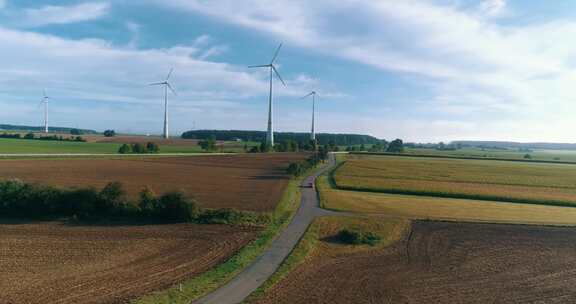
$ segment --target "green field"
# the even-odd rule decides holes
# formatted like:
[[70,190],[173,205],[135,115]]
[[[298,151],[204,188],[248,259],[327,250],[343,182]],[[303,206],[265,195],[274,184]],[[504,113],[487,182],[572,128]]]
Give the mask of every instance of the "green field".
[[350,155],[347,160],[334,174],[334,180],[339,189],[396,194],[422,195],[429,196],[541,204],[565,206],[576,206],[576,165],[485,160],[446,159],[418,157]]

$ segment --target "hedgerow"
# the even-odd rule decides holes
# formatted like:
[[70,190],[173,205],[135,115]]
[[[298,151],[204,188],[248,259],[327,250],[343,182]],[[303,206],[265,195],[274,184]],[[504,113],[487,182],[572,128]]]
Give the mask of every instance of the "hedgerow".
[[153,220],[173,222],[184,222],[214,224],[264,224],[269,220],[265,215],[231,209],[201,209],[195,200],[186,196],[182,192],[176,191],[167,192],[158,196],[153,191],[146,187],[141,191],[137,200],[129,200],[120,182],[111,182],[99,190],[93,187],[86,187],[71,189],[65,189],[49,186],[27,183],[17,180],[0,181],[0,217],[10,217],[40,219],[67,217],[88,220],[127,218]]

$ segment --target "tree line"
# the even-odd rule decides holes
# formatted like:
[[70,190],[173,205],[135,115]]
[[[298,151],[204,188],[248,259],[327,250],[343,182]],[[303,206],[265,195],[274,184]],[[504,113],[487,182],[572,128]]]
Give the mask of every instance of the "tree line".
[[93,187],[88,187],[73,189],[65,189],[49,186],[26,183],[18,180],[0,181],[0,216],[16,218],[45,219],[67,217],[82,220],[120,219],[132,219],[177,222],[182,222],[230,224],[262,224],[269,220],[265,215],[231,209],[212,209],[200,208],[196,201],[186,196],[181,191],[171,191],[157,196],[149,187],[144,187],[139,194],[138,199],[133,200],[129,199],[121,183],[117,182],[111,182],[99,190]]
[[[218,141],[241,141],[264,142],[266,139],[266,132],[262,131],[227,130],[193,130],[184,132],[181,137],[185,139],[193,139],[206,140],[212,138]],[[321,145],[329,144],[331,142],[339,146],[343,146],[365,144],[375,144],[380,140],[370,135],[350,134],[338,134],[318,133],[316,136],[317,143]],[[279,142],[282,142],[288,140],[292,140],[296,142],[306,142],[310,140],[310,133],[281,132],[274,132],[275,139]]]

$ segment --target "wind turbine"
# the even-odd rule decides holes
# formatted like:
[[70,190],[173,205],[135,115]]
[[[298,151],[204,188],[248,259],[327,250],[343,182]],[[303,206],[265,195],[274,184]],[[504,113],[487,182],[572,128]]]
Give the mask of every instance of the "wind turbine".
[[44,104],[44,132],[47,133],[49,132],[48,125],[48,99],[50,99],[51,98],[46,95],[46,91],[44,89],[43,92],[43,96],[41,100],[40,104]]
[[168,81],[174,69],[172,68],[171,68],[166,78],[163,82],[153,83],[149,85],[152,86],[163,85],[164,87],[164,118],[163,137],[167,139],[169,138],[168,121],[168,89],[170,89],[173,94],[177,96],[177,94]]
[[274,64],[275,61],[282,46],[282,42],[276,50],[272,59],[269,64],[263,65],[249,66],[249,68],[269,68],[270,75],[269,86],[269,104],[267,132],[266,141],[267,145],[274,147],[273,112],[272,96],[273,88],[273,74],[275,73],[278,78],[285,87],[286,85],[276,68]]
[[314,142],[316,141],[315,132],[315,101],[317,94],[317,92],[313,91],[312,92],[308,94],[301,98],[302,99],[304,99],[310,96],[312,96],[312,102],[313,100],[312,107],[312,119],[311,136],[310,140]]

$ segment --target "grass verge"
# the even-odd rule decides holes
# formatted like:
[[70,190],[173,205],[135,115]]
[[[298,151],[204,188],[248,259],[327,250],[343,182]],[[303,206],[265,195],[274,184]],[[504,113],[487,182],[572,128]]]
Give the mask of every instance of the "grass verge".
[[136,300],[132,303],[142,304],[171,303],[189,303],[224,285],[253,262],[272,242],[277,235],[291,220],[299,206],[301,195],[299,187],[301,181],[317,168],[313,168],[298,178],[292,179],[288,184],[281,200],[272,215],[271,223],[260,234],[257,239],[241,249],[229,259],[225,262],[199,276],[182,283],[181,286],[175,286],[169,289],[153,293]]

